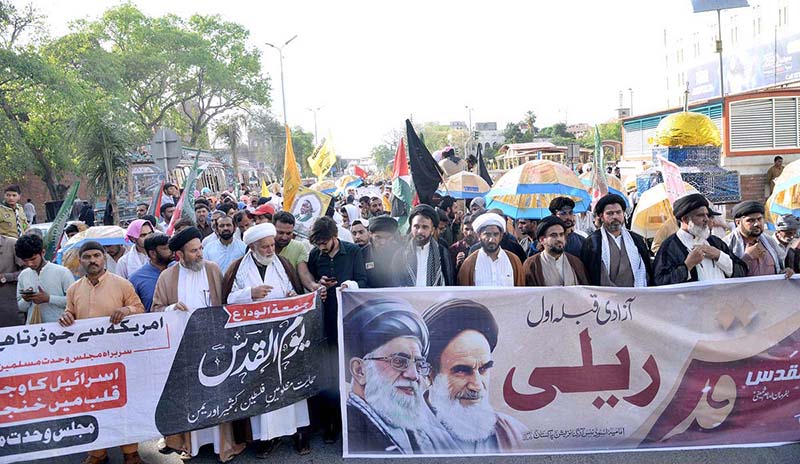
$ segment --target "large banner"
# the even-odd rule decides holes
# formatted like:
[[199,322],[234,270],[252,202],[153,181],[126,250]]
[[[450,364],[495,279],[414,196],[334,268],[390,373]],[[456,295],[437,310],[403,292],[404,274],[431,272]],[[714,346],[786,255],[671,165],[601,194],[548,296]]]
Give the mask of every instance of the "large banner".
[[165,435],[203,428],[276,410],[318,393],[317,375],[324,341],[317,293],[292,298],[244,305],[203,308],[190,314],[180,311],[132,316],[113,326],[107,318],[80,320],[66,329],[54,323],[0,329],[0,463],[43,458],[145,441]]
[[610,450],[776,444],[800,440],[800,310],[800,280],[764,277],[643,289],[584,287],[546,288],[460,288],[347,290],[340,293],[340,361],[345,457],[380,457],[389,454],[440,455],[530,454]]

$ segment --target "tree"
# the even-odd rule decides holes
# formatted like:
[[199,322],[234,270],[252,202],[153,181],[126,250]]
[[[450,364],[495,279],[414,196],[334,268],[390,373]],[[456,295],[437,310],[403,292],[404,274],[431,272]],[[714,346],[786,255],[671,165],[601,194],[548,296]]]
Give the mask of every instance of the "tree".
[[[600,140],[608,140],[621,141],[622,139],[621,133],[622,127],[622,122],[618,120],[610,122],[598,124],[597,126],[600,133]],[[594,127],[578,140],[580,141],[582,147],[593,148],[595,138]]]
[[309,177],[314,176],[308,163],[307,158],[313,154],[315,149],[313,133],[304,131],[301,126],[296,126],[291,130],[292,140],[292,145],[297,162],[300,164],[303,177]]
[[242,114],[233,114],[226,117],[215,126],[215,134],[218,139],[222,139],[231,150],[232,165],[234,178],[238,184],[239,181],[239,166],[237,150],[242,141],[242,137],[247,128],[247,121]]
[[3,167],[1,176],[10,179],[17,179],[31,168],[45,181],[52,200],[60,199],[67,187],[58,183],[58,173],[71,171],[73,161],[68,155],[64,135],[71,107],[77,101],[74,81],[40,56],[34,42],[23,46],[21,40],[27,33],[27,28],[35,28],[41,21],[41,17],[31,6],[20,11],[6,2],[0,2],[0,42],[4,45],[0,49],[0,120],[0,163]]
[[[88,177],[90,184],[95,186],[95,193],[102,194],[106,189],[108,193],[108,201],[113,205],[117,205],[116,197],[118,191],[124,183],[127,176],[129,162],[128,157],[128,150],[131,145],[130,134],[124,125],[114,119],[113,113],[89,100],[82,107],[73,121],[71,134],[74,139],[76,147],[81,156],[81,172]],[[119,210],[114,208],[114,224],[119,223]]]
[[381,144],[371,148],[370,155],[375,162],[379,172],[385,171],[388,166],[392,166],[396,150],[385,144]]
[[506,144],[513,143],[522,143],[530,140],[526,136],[521,130],[518,123],[508,123],[505,128],[503,133]]
[[246,43],[249,37],[249,31],[235,23],[222,21],[219,16],[208,16],[194,15],[189,20],[188,29],[200,37],[204,43],[194,67],[195,98],[181,102],[182,111],[190,121],[190,144],[194,145],[205,131],[210,121],[226,111],[236,108],[246,108],[252,104],[269,106],[269,79],[261,77],[260,51],[253,47],[248,48]]

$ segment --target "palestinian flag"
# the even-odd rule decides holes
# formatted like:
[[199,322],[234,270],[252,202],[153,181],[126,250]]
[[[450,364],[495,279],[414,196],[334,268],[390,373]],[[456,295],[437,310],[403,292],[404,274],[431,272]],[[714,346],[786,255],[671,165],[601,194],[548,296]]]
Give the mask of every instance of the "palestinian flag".
[[414,194],[411,184],[411,177],[409,171],[407,157],[404,140],[401,138],[395,155],[394,164],[392,188],[391,216],[397,218],[399,226],[400,233],[405,234],[408,229],[408,219]]

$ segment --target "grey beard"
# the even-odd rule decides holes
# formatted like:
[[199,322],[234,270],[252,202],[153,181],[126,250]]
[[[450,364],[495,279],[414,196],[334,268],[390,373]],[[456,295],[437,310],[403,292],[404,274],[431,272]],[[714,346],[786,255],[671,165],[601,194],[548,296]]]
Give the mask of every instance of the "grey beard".
[[196,261],[192,262],[182,261],[181,264],[186,268],[194,272],[199,272],[202,270],[203,266],[203,259],[201,258]]
[[456,399],[451,398],[446,374],[437,374],[428,393],[428,400],[435,410],[436,417],[443,426],[457,439],[468,442],[480,442],[490,437],[495,431],[497,416],[489,401],[488,391],[478,392],[480,396],[480,403],[468,406],[464,406]]
[[[416,430],[424,427],[425,422],[420,419],[423,415],[422,410],[425,406],[419,382],[415,382],[403,379],[399,379],[393,382],[386,382],[375,364],[378,361],[366,361],[366,373],[365,400],[376,413],[385,421],[392,426],[409,430]],[[398,392],[394,386],[412,387],[415,391],[415,395],[411,397]],[[364,357],[373,357],[369,355]]]
[[711,232],[710,229],[711,228],[699,226],[693,223],[688,226],[688,232],[694,237],[695,241],[702,242],[709,238]]
[[269,266],[273,262],[275,258],[274,254],[270,256],[261,255],[261,254],[255,251],[254,250],[252,254],[255,261],[263,266]]

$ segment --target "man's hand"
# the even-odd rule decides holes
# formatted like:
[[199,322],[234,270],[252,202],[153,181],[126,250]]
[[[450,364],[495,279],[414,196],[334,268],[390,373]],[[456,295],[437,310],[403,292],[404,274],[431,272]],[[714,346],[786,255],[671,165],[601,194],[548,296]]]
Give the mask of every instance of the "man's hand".
[[327,290],[324,286],[320,285],[318,285],[315,291],[319,291],[320,292],[321,302],[325,302],[327,298]]
[[704,253],[702,247],[699,246],[692,249],[689,253],[687,257],[684,262],[688,269],[690,270],[700,263],[704,258]]
[[179,301],[179,302],[175,304],[174,309],[177,310],[183,311],[187,311],[189,310],[188,306],[184,303]]
[[70,326],[75,323],[75,318],[71,312],[65,311],[59,320],[59,324],[64,327],[66,327]]
[[292,290],[290,290],[287,294],[286,296],[288,297],[292,297],[297,296],[297,295],[296,291]]
[[322,276],[319,282],[322,286],[323,285],[328,288],[334,287],[337,283],[337,279],[332,277],[330,278],[326,276]]
[[456,267],[460,267],[464,260],[466,256],[467,255],[463,252],[459,252],[456,257]]
[[113,324],[118,324],[126,317],[130,314],[130,309],[127,307],[122,307],[114,309],[110,317],[110,322]]
[[44,291],[40,286],[38,291],[40,292],[28,295],[22,294],[22,298],[26,301],[31,302],[35,304],[43,304],[49,302],[50,300],[49,294]]
[[701,248],[703,252],[705,257],[715,261],[719,259],[721,252],[720,250],[712,246],[708,245],[703,245],[699,248]]
[[259,300],[265,298],[269,294],[273,287],[266,285],[261,285],[259,286],[251,287],[251,298],[254,300]]
[[765,256],[766,250],[758,241],[753,244],[749,245],[745,248],[745,254],[751,258],[755,260],[759,260]]
[[789,279],[795,274],[792,268],[786,267],[784,270],[784,275],[785,279]]

